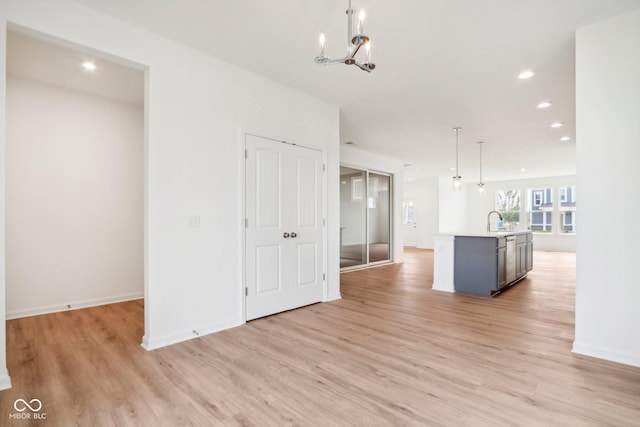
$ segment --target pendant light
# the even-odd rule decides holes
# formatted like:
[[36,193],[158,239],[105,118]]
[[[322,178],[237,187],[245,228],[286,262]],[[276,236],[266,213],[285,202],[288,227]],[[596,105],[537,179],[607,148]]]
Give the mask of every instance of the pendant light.
[[485,190],[485,185],[483,181],[482,174],[482,149],[484,142],[484,141],[478,141],[480,156],[480,179],[478,185],[477,183],[479,193],[484,196]]
[[459,134],[462,128],[460,127],[454,127],[453,129],[456,133],[456,174],[453,178],[453,185],[455,190],[459,190],[461,186],[462,181],[462,177],[459,174]]

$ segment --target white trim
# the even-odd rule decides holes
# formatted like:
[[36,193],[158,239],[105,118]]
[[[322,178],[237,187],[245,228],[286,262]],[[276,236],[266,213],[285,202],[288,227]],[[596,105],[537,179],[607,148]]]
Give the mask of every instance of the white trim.
[[144,292],[140,292],[138,293],[128,294],[117,296],[80,301],[71,302],[67,304],[62,304],[15,311],[7,312],[6,319],[8,320],[46,314],[80,309],[116,303],[142,299],[144,298]]
[[326,297],[328,298],[323,301],[324,302],[326,302],[338,300],[342,299],[341,293],[336,293],[338,294],[331,294]]
[[636,355],[619,352],[604,348],[595,347],[579,343],[574,340],[572,351],[573,353],[597,358],[632,366],[640,367],[640,355]]
[[235,320],[221,323],[209,324],[198,326],[190,330],[184,330],[180,332],[151,340],[148,339],[146,335],[143,338],[141,345],[145,350],[149,351],[186,341],[235,327],[245,324],[244,319],[237,319]]
[[[241,253],[239,254],[240,266],[240,272],[239,276],[241,281],[240,284],[239,295],[241,307],[241,321],[246,323],[246,294],[245,288],[247,287],[246,274],[246,223],[247,219],[246,204],[246,172],[247,150],[246,137],[249,133],[242,127],[239,128],[239,160],[240,164],[239,169],[240,176],[238,181],[240,185],[240,193],[242,196],[239,201],[241,214],[240,223],[240,247]],[[143,338],[143,347],[145,347]]]
[[[322,271],[323,269],[323,298],[322,302],[326,302],[341,298],[341,296],[338,285],[338,292],[337,296],[329,293],[329,255],[330,251],[329,246],[329,237],[328,233],[329,225],[328,194],[329,190],[328,173],[328,148],[324,148],[323,153],[322,195],[323,211],[322,209],[323,221],[323,248],[324,250]],[[338,265],[339,263],[339,253],[338,255]],[[338,254],[340,250],[338,246]],[[339,265],[337,267],[339,270]]]
[[0,391],[9,389],[12,387],[11,380],[9,376],[8,372],[5,368],[4,372],[0,376]]

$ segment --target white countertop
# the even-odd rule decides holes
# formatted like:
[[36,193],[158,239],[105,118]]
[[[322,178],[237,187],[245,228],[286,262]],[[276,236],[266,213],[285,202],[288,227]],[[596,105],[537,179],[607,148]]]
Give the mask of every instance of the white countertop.
[[479,233],[465,233],[445,234],[440,236],[450,236],[471,237],[485,237],[496,238],[510,236],[515,235],[519,235],[533,233],[529,229],[524,231],[498,231]]

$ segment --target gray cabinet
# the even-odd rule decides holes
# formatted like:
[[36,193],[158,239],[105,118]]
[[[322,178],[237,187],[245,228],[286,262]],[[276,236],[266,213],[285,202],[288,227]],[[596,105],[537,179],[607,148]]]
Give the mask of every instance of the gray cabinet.
[[456,292],[462,292],[480,295],[485,295],[489,296],[498,291],[499,287],[499,258],[498,239],[478,237],[456,236],[454,242],[454,285]]
[[498,238],[497,256],[498,276],[498,289],[507,284],[507,274],[506,270],[507,262],[507,257],[506,238]]
[[455,236],[454,245],[454,283],[455,291],[479,295],[491,296],[499,292],[503,287],[512,285],[525,277],[532,267],[532,253],[533,247],[531,233],[518,233],[518,234],[495,236]]
[[527,272],[527,235],[518,235],[516,238],[516,279],[523,277]]
[[527,238],[526,261],[526,270],[527,272],[532,270],[533,266],[533,237],[532,233],[526,234]]

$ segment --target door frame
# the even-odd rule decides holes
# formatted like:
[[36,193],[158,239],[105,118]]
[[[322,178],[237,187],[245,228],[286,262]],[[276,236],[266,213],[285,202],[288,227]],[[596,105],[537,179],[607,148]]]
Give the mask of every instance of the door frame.
[[241,252],[240,257],[240,274],[241,282],[238,290],[241,303],[242,322],[247,323],[246,308],[246,289],[247,278],[246,269],[247,265],[246,252],[246,199],[247,195],[246,174],[246,157],[247,149],[246,136],[253,136],[269,140],[275,143],[281,143],[293,145],[323,153],[322,154],[323,168],[322,187],[322,203],[323,225],[322,238],[323,242],[322,259],[323,280],[322,281],[322,302],[329,302],[328,287],[328,256],[329,252],[327,227],[328,209],[327,203],[328,197],[327,160],[327,151],[297,143],[292,143],[285,140],[272,137],[265,136],[260,132],[252,131],[240,128],[239,132],[238,157],[240,165],[239,170],[240,175],[239,179],[242,188],[239,200],[241,216],[238,222],[241,239],[239,247]]
[[407,243],[406,235],[407,237],[406,226],[409,224],[405,224],[405,211],[407,202],[412,202],[415,209],[417,205],[418,197],[408,197],[410,198],[405,197],[403,200],[402,213],[403,239],[404,247],[418,247],[418,234],[416,228],[416,223],[415,219],[416,211],[414,208],[413,216],[413,220],[412,225],[413,233],[415,233],[415,245],[411,245]]

